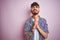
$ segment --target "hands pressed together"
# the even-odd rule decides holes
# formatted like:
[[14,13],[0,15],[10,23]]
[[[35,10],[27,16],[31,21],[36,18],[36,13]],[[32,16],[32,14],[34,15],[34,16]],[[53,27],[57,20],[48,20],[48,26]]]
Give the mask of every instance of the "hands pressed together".
[[36,17],[34,20],[34,21],[32,29],[33,32],[35,30],[33,29],[38,29],[39,27],[38,22]]

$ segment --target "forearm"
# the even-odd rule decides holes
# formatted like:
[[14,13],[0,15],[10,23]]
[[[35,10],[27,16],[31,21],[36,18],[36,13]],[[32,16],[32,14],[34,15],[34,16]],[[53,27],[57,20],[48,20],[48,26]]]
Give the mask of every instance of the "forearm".
[[25,35],[27,39],[27,40],[31,37],[32,33],[31,31],[30,31],[25,34]]
[[42,30],[39,26],[39,24],[37,29],[45,39],[48,37],[48,34]]

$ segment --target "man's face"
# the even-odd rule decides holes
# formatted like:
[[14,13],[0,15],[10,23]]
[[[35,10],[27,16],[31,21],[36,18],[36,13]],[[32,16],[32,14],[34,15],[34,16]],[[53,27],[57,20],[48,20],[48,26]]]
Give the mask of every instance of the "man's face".
[[33,6],[32,8],[31,6],[31,11],[33,15],[37,15],[39,12],[39,6]]

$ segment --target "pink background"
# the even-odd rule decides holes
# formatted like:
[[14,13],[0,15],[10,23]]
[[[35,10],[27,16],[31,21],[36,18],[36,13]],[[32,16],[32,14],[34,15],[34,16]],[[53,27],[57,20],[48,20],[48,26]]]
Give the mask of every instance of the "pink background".
[[0,3],[0,9],[1,7],[0,14],[0,20],[1,18],[0,23],[0,39],[3,40],[24,40],[24,34],[23,36],[24,32],[23,33],[24,26],[26,19],[30,17],[30,4],[35,1],[36,3],[37,1],[40,5],[40,14],[39,15],[47,20],[47,22],[49,26],[48,27],[49,31],[49,35],[47,39],[45,40],[60,40],[60,29],[59,31],[60,27],[60,2],[59,4],[60,0],[1,0]]

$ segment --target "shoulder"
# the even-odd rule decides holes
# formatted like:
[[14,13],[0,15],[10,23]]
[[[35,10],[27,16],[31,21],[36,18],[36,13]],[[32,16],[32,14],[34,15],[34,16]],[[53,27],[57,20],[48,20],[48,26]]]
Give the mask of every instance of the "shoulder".
[[30,21],[31,19],[31,17],[27,19],[26,22]]
[[41,21],[45,23],[46,21],[46,19],[41,17],[40,16]]
[[26,21],[26,23],[29,23],[31,21],[31,17],[29,17]]

